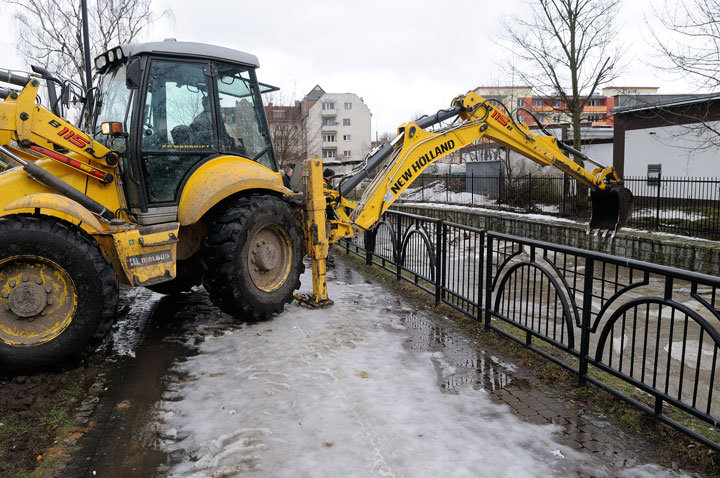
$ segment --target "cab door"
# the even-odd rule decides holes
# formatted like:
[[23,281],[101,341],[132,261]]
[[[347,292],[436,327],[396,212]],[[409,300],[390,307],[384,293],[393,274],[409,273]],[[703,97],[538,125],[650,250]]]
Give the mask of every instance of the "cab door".
[[145,98],[141,102],[139,121],[135,130],[138,134],[137,153],[145,199],[139,208],[131,208],[141,224],[154,224],[162,222],[175,221],[177,217],[177,206],[183,180],[194,167],[218,151],[217,128],[213,81],[209,63],[204,61],[180,60],[169,58],[151,58],[146,79]]

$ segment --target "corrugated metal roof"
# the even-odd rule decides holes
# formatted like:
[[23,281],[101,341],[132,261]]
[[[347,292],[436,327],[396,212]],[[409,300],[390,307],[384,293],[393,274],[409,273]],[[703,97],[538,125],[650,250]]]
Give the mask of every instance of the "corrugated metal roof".
[[720,100],[720,93],[713,93],[709,94],[693,94],[671,95],[619,95],[618,98],[632,104],[623,105],[620,101],[621,106],[614,108],[611,112],[614,114],[620,114],[639,111],[681,106],[713,101]]

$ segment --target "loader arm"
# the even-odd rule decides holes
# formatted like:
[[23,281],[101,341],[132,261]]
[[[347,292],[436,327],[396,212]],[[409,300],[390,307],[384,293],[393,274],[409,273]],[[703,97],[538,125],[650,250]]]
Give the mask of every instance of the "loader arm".
[[[74,200],[93,213],[109,221],[113,216],[113,211],[119,207],[118,200],[107,201],[108,198],[115,198],[118,194],[106,194],[101,201],[106,200],[106,204],[101,204],[78,189],[79,181],[74,179],[75,187],[47,171],[47,165],[54,162],[60,163],[76,173],[80,173],[104,186],[111,183],[115,180],[114,172],[119,160],[118,154],[95,140],[75,126],[35,102],[40,84],[38,78],[0,71],[0,81],[23,87],[22,90],[0,89],[0,97],[5,98],[0,103],[0,150],[4,155],[20,165],[29,173],[30,177],[46,187]],[[39,160],[49,160],[51,163],[41,163],[35,164]]]

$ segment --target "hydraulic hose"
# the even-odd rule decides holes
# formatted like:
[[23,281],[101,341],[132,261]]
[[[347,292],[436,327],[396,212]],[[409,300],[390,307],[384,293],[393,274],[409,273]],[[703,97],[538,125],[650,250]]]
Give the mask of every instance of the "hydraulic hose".
[[95,214],[108,221],[114,218],[114,214],[99,203],[71,186],[64,181],[38,166],[34,162],[25,160],[11,152],[7,146],[0,146],[0,152],[6,155],[23,166],[23,169],[28,172],[31,178],[46,186],[75,201],[83,206]]

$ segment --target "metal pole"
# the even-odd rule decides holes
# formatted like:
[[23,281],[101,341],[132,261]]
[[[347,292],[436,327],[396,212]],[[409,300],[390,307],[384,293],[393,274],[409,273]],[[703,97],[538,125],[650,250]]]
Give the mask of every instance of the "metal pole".
[[656,220],[655,228],[658,232],[660,229],[660,214],[661,192],[661,174],[658,174],[657,184],[656,207]]
[[87,0],[81,0],[82,27],[83,43],[83,52],[85,68],[86,84],[86,106],[88,115],[92,113],[93,96],[91,91],[92,87],[92,73],[90,55],[89,28],[88,23]]

